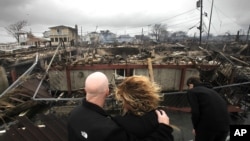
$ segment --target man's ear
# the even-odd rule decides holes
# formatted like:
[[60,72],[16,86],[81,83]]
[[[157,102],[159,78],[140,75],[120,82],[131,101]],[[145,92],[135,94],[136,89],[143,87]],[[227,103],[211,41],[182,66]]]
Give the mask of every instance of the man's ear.
[[110,89],[106,89],[106,96],[109,96],[110,95],[109,90]]

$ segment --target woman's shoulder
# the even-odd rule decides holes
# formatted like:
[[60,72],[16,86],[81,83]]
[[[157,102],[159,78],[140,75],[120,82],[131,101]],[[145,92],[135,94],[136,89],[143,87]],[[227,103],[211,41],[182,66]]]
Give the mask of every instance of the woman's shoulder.
[[151,112],[146,112],[145,114],[141,116],[137,116],[129,113],[123,116],[117,116],[113,117],[115,122],[120,126],[137,136],[141,137],[145,136],[149,133],[153,131],[159,125],[157,120],[157,116],[155,112],[153,111],[149,111]]
[[125,124],[135,123],[139,124],[140,123],[145,123],[149,122],[151,124],[159,123],[157,121],[157,116],[155,112],[155,110],[151,110],[153,111],[147,112],[144,114],[140,116],[131,114],[132,113],[128,113],[123,116],[119,115],[113,117],[114,121],[115,121],[120,124],[122,124],[127,123]]

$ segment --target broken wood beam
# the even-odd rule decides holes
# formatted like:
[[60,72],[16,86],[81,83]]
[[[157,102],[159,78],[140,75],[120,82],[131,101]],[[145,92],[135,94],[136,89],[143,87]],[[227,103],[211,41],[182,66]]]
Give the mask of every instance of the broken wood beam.
[[149,77],[151,82],[154,82],[154,78],[153,71],[152,62],[151,58],[147,58],[148,62],[148,63]]

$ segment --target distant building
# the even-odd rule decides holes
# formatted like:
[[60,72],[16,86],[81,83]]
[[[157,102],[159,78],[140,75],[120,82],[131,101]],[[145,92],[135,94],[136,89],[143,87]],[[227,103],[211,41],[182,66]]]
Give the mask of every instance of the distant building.
[[135,44],[140,44],[152,41],[153,39],[152,40],[149,36],[145,35],[135,35],[134,38],[135,38],[134,41]]
[[178,41],[176,42],[183,41],[186,39],[188,38],[186,37],[188,37],[186,32],[181,31],[177,31],[177,32],[172,33],[170,37],[171,40],[174,41]]
[[31,33],[33,32],[22,32],[21,34],[19,33],[20,34],[19,41],[19,45],[23,46],[27,46],[27,48],[31,47],[35,47],[46,46],[46,42],[47,43],[49,42],[49,38],[37,37],[36,36]]
[[249,40],[247,36],[248,35],[234,35],[226,34],[224,35],[219,35],[214,38],[217,38],[215,39],[219,41],[230,42],[235,42],[233,41],[240,42],[248,42]]
[[116,34],[113,33],[108,30],[104,31],[103,29],[101,32],[100,30],[100,38],[99,39],[100,43],[104,44],[108,44],[116,42]]
[[49,38],[50,36],[50,31],[44,31],[43,34],[44,39],[45,38]]
[[88,44],[86,45],[91,44],[91,40],[89,35],[88,34],[80,37],[82,45],[86,44]]
[[91,32],[89,33],[81,38],[84,43],[91,44],[95,44],[99,43],[99,39],[100,37],[99,33],[95,32]]
[[19,35],[19,41],[20,45],[22,45],[26,44],[27,40],[27,36],[28,32],[24,31],[22,31],[22,30],[15,33]]
[[132,37],[128,35],[120,35],[117,39],[118,42],[121,43],[133,43],[135,39],[135,38]]
[[52,46],[57,46],[60,42],[60,41],[64,43],[64,45],[68,46],[72,46],[76,45],[78,38],[78,31],[77,26],[76,24],[75,28],[70,27],[62,25],[59,26],[51,27],[50,28],[50,39]]
[[32,33],[27,33],[27,37],[26,44],[27,45],[34,47],[49,46],[49,44],[47,44],[51,41],[47,38],[46,40],[46,38],[42,38],[34,36]]

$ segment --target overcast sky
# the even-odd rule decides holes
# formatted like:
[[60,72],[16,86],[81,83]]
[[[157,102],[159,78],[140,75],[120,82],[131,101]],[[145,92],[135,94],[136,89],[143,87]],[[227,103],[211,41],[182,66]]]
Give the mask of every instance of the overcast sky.
[[[11,36],[6,33],[5,27],[18,21],[23,20],[28,20],[28,26],[24,29],[27,31],[31,31],[37,36],[42,36],[42,32],[49,30],[49,27],[63,25],[73,27],[77,24],[79,29],[79,34],[85,35],[85,34],[93,31],[108,30],[116,34],[128,34],[133,35],[142,33],[147,34],[151,31],[150,26],[156,24],[163,24],[167,25],[167,29],[172,32],[179,31],[184,31],[191,35],[195,33],[199,34],[199,30],[195,27],[199,26],[200,12],[196,7],[196,0],[0,0],[0,43],[15,41]],[[249,9],[250,0],[214,0],[214,5],[213,9],[212,22],[210,33],[215,35],[228,33],[235,34],[239,30],[243,35],[243,33],[247,34],[247,31],[250,24],[250,7]],[[211,6],[212,0],[203,0],[204,10],[208,15],[204,20],[205,25],[203,30],[208,31],[208,24],[210,16]]]

